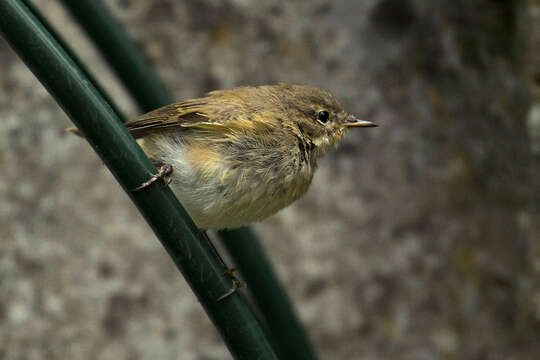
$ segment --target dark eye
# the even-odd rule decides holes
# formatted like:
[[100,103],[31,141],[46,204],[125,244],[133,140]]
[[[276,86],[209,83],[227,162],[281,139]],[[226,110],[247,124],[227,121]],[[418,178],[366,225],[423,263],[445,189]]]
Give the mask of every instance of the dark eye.
[[325,123],[327,122],[329,118],[329,114],[328,111],[322,110],[323,111],[319,111],[317,115],[317,120],[324,124]]

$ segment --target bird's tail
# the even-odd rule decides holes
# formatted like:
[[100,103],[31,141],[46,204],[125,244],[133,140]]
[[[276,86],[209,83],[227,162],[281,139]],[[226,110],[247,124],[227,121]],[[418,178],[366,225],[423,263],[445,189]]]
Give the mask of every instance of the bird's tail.
[[74,127],[70,127],[65,129],[66,132],[74,134],[80,137],[85,137],[81,131],[78,128]]

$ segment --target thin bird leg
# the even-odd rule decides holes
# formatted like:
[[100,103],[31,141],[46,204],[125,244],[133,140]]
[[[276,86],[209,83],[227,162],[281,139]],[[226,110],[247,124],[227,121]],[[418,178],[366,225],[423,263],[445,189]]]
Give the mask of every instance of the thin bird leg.
[[[235,268],[229,268],[224,261],[215,247],[213,243],[208,236],[206,232],[203,232],[203,234],[210,246],[213,251],[219,259],[223,266],[227,269],[224,274],[231,278],[232,282],[232,286],[224,295],[220,296],[217,300],[218,302],[223,300],[235,292],[236,290],[245,286],[245,284],[236,278],[234,274]],[[171,181],[170,175],[173,170],[172,166],[168,164],[165,164],[158,168],[158,173],[153,175],[150,179],[132,190],[133,191],[137,191],[145,188],[149,186],[153,183],[162,178],[166,184],[169,184]]]
[[235,275],[233,274],[236,269],[234,268],[230,268],[223,274],[230,277],[232,282],[232,287],[224,294],[217,299],[218,303],[219,302],[223,300],[235,292],[236,292],[236,290],[241,288],[245,286],[245,283],[237,279]]
[[216,256],[218,257],[223,266],[227,269],[224,274],[230,278],[232,282],[232,287],[224,294],[217,299],[218,303],[234,293],[236,290],[241,288],[246,285],[235,277],[234,272],[237,270],[234,268],[229,268],[219,253],[211,240],[206,232],[202,232]]
[[171,183],[172,178],[169,176],[171,175],[173,171],[173,167],[169,164],[165,164],[158,168],[158,173],[153,175],[150,179],[132,190],[133,191],[138,191],[145,188],[149,186],[153,183],[160,179],[164,179],[163,180],[167,185]]

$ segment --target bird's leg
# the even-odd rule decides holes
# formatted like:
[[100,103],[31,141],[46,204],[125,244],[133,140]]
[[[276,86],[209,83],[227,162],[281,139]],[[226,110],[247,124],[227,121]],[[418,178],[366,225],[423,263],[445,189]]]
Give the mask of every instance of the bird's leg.
[[202,232],[204,236],[210,245],[213,251],[219,259],[223,266],[227,269],[223,274],[227,276],[232,280],[232,285],[230,289],[224,294],[220,296],[217,300],[219,302],[223,300],[234,293],[236,290],[241,288],[246,285],[235,277],[234,272],[237,270],[234,268],[229,268],[215,247],[213,243],[206,232]]
[[230,277],[232,282],[232,287],[224,294],[217,299],[218,302],[226,298],[235,292],[236,292],[236,290],[241,288],[245,286],[245,284],[239,280],[238,280],[234,274],[236,270],[235,268],[228,268],[226,272],[223,274]]
[[[202,232],[208,243],[215,254],[219,259],[223,266],[227,269],[224,274],[229,277],[232,281],[232,287],[224,294],[217,299],[218,302],[223,300],[235,292],[236,290],[245,286],[246,285],[235,277],[234,272],[236,269],[228,267],[223,259],[208,236],[206,232]],[[162,178],[166,184],[169,184],[171,181],[170,175],[173,170],[172,166],[168,164],[164,164],[158,168],[158,173],[153,175],[150,179],[132,190],[133,191],[137,191],[145,188],[149,186],[153,183]]]
[[173,170],[173,169],[172,165],[168,164],[163,164],[165,165],[160,166],[158,170],[157,174],[152,175],[152,176],[149,180],[145,182],[133,189],[131,190],[133,191],[137,191],[145,188],[149,186],[153,183],[160,179],[164,179],[163,180],[167,185],[170,184],[171,180],[172,180],[170,176],[172,174]]

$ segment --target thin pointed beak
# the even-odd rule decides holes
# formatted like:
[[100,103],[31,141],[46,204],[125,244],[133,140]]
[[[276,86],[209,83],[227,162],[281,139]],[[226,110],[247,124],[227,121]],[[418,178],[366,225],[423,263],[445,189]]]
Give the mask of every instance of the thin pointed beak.
[[378,125],[374,123],[369,121],[361,120],[355,118],[351,118],[346,122],[341,125],[344,127],[377,127]]

